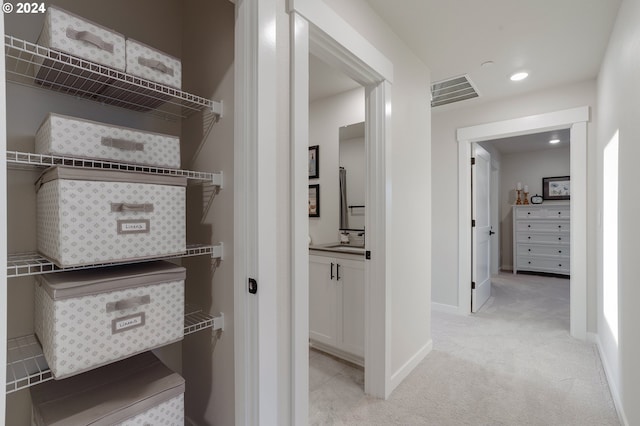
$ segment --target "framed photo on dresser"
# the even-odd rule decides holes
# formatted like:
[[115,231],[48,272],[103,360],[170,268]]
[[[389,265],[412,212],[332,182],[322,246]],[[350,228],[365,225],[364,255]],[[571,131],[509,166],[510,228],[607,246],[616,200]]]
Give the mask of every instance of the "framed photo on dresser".
[[558,177],[542,177],[543,197],[544,200],[570,200],[570,176],[562,176]]

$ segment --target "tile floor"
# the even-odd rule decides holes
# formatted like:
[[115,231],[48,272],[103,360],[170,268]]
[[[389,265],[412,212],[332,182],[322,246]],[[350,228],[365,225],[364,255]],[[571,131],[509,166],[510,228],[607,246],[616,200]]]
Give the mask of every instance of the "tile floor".
[[310,348],[309,353],[309,390],[310,394],[309,403],[309,425],[328,425],[332,424],[349,411],[364,397],[364,368],[339,359],[320,351]]

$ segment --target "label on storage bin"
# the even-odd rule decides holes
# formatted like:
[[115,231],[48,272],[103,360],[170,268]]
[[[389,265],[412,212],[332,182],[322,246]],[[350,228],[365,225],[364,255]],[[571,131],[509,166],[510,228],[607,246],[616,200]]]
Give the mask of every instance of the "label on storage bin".
[[145,322],[145,312],[135,314],[118,318],[112,320],[112,334],[114,334],[135,328],[139,327],[144,326]]
[[131,220],[117,220],[117,234],[127,234],[146,233],[150,233],[150,222],[148,219],[138,220],[133,219]]

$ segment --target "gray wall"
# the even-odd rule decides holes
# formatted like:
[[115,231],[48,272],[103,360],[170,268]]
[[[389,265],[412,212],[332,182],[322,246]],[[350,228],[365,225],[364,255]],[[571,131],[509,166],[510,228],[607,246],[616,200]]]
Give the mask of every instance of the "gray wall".
[[500,214],[501,232],[501,268],[505,270],[512,270],[513,264],[513,232],[512,207],[515,203],[517,196],[515,189],[517,181],[529,186],[530,196],[536,194],[542,195],[542,177],[565,176],[570,175],[570,151],[569,146],[557,149],[551,149],[528,152],[506,154],[502,156],[501,167],[501,186],[500,190],[501,196]]

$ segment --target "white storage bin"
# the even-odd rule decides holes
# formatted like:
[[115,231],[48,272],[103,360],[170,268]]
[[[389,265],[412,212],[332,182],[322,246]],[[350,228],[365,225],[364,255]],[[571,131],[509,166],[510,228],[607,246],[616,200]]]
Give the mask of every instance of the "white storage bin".
[[[99,93],[109,79],[89,70],[89,64],[82,64],[70,57],[75,57],[122,71],[126,68],[126,54],[125,39],[123,35],[71,13],[57,7],[49,6],[46,13],[43,28],[37,43],[52,50],[51,59],[39,60],[35,65],[36,81],[41,84],[58,88],[73,88],[85,94],[94,93]],[[65,65],[64,62],[71,62],[83,68],[82,70]],[[78,79],[76,76],[80,72],[84,78]],[[63,55],[57,54],[56,51],[63,52]]]
[[185,383],[183,378],[166,367],[151,353],[145,353],[63,381],[49,381],[30,388],[33,406],[32,411],[32,426],[95,426],[118,425],[126,426],[147,425],[184,426],[184,397]]
[[186,178],[129,172],[56,166],[48,169],[42,174],[36,184],[37,196],[37,246],[40,253],[61,267],[79,266],[100,263],[146,259],[160,256],[180,254],[186,252],[186,215],[185,208]]
[[39,45],[63,52],[93,62],[123,71],[126,67],[126,50],[125,37],[121,34],[57,7],[49,6],[45,15],[45,19],[42,31],[37,42]]
[[178,137],[163,134],[148,132],[51,113],[45,120],[37,131],[35,141],[35,153],[62,155],[94,159],[110,160],[121,162],[171,168],[180,168],[180,141]]
[[128,38],[126,40],[126,72],[133,75],[179,89],[181,88],[182,77],[181,70],[181,61],[176,58],[158,50],[135,40]]
[[36,276],[34,327],[36,334],[42,345],[45,358],[55,378],[59,379],[82,372],[155,348],[169,344],[182,339],[184,332],[184,291],[185,269],[168,262],[162,261],[87,270],[72,271]]

